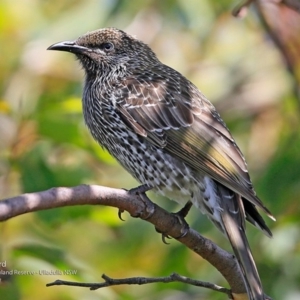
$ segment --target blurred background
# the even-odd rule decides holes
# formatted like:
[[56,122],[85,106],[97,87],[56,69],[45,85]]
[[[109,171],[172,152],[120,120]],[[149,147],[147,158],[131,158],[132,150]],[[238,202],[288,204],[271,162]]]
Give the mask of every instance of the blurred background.
[[[282,3],[278,4],[262,0],[251,4],[247,12],[244,7],[238,14],[245,18],[234,18],[231,13],[237,2],[226,0],[166,0],[127,1],[113,0],[25,0],[19,1],[1,0],[0,9],[0,199],[27,192],[39,191],[58,186],[73,186],[83,183],[130,189],[138,185],[114,160],[93,141],[84,124],[81,109],[81,97],[83,81],[83,72],[71,54],[46,51],[47,46],[59,41],[75,39],[88,31],[110,26],[117,27],[131,33],[150,45],[161,61],[179,71],[199,87],[214,104],[227,124],[245,156],[257,193],[277,219],[276,223],[266,220],[275,237],[270,239],[248,225],[247,232],[266,293],[275,299],[300,300],[300,208],[299,204],[300,182],[300,124],[299,83],[300,68],[299,63],[299,13]],[[228,287],[227,283],[213,267],[175,240],[166,246],[151,225],[124,213],[125,222],[118,220],[116,208],[90,206],[57,209],[23,215],[0,224],[0,262],[7,262],[6,269],[38,272],[34,275],[1,276],[0,299],[12,300],[21,299],[67,300],[76,299],[146,299],[227,299],[223,294],[177,283],[111,287],[95,291],[72,287],[45,287],[46,283],[59,279],[87,282],[99,282],[103,273],[115,278],[135,276],[166,276],[173,272]],[[194,209],[186,219],[192,227],[224,248],[231,251],[229,244],[208,220]],[[151,198],[169,211],[178,211],[178,204],[151,194]],[[53,275],[39,274],[44,271],[75,270],[75,275]]]

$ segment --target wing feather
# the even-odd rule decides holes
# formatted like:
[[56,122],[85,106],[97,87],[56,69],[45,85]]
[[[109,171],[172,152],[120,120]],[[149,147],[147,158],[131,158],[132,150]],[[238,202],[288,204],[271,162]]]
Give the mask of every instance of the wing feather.
[[168,72],[164,73],[154,68],[152,73],[136,74],[126,79],[120,84],[119,91],[115,96],[120,115],[126,122],[132,124],[128,126],[138,134],[144,137],[157,146],[163,148],[170,153],[184,161],[190,167],[209,175],[213,179],[239,194],[244,198],[263,209],[272,219],[273,217],[266,207],[262,203],[255,193],[248,173],[246,164],[243,156],[223,121],[213,106],[190,81],[171,68],[167,68]]

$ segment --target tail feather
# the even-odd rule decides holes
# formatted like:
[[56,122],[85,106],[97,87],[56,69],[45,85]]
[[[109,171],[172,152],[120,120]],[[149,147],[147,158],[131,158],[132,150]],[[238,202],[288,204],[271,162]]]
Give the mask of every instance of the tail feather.
[[248,221],[256,227],[260,229],[266,236],[271,237],[272,237],[272,234],[270,230],[267,226],[265,222],[258,212],[255,206],[250,202],[244,199],[243,200],[243,204],[246,216],[247,221]]
[[265,299],[260,278],[253,258],[245,232],[245,221],[246,215],[241,196],[233,192],[219,184],[217,184],[221,201],[220,205],[221,205],[220,217],[223,229],[231,244],[243,275],[247,290],[248,296],[250,300],[263,300]]

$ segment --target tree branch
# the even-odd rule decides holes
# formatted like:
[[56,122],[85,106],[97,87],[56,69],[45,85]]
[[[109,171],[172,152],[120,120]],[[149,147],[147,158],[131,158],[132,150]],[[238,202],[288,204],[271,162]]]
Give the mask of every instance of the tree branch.
[[227,289],[211,283],[196,280],[180,275],[176,273],[172,273],[170,276],[164,277],[153,278],[141,277],[137,277],[117,279],[111,278],[103,273],[102,277],[105,281],[101,283],[88,283],[74,282],[61,280],[57,280],[53,282],[47,284],[46,286],[50,286],[63,285],[85,287],[90,288],[90,290],[94,290],[105,287],[117,285],[124,285],[122,284],[131,285],[129,284],[139,285],[155,283],[161,283],[180,282],[200,287],[206,288],[226,294],[231,298],[231,291]]
[[[183,224],[174,214],[168,212],[152,202],[144,195],[140,196],[121,189],[117,189],[94,185],[82,185],[69,188],[62,187],[49,189],[45,191],[21,195],[0,201],[0,221],[4,221],[19,215],[36,211],[61,207],[79,205],[103,205],[115,207],[122,211],[127,211],[132,217],[139,217],[153,224],[158,231],[176,239],[212,264],[224,277],[230,285],[232,291],[232,295],[241,294],[246,294],[246,291],[240,270],[234,256],[230,254],[199,234],[199,233]],[[153,210],[149,215],[149,207]]]

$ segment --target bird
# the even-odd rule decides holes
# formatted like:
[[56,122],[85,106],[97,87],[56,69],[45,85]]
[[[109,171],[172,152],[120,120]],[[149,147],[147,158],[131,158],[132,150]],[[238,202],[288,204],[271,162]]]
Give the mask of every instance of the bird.
[[245,232],[245,221],[248,221],[270,237],[273,235],[257,209],[257,207],[275,221],[274,217],[257,196],[250,178],[244,157],[226,125],[213,105],[194,84],[177,71],[161,62],[149,46],[135,37],[117,28],[104,28],[86,33],[75,40],[61,42],[51,45],[48,50],[66,51],[74,54],[83,68],[85,75],[82,103],[85,122],[93,138],[104,148],[135,178],[143,185],[166,197],[183,205],[191,203],[210,219],[221,232],[228,238],[243,275],[249,300],[265,300],[262,285]]

